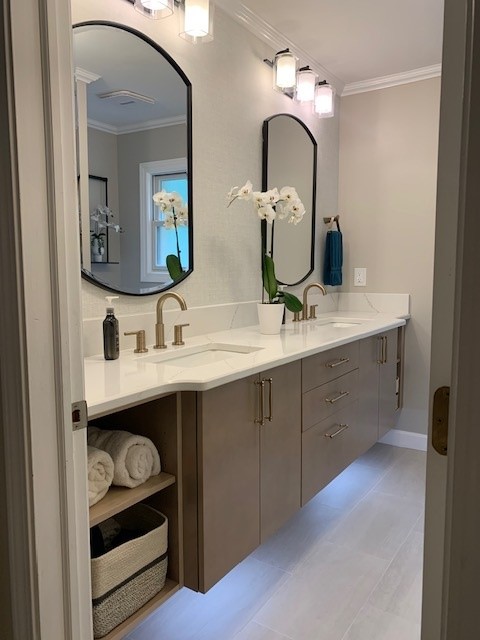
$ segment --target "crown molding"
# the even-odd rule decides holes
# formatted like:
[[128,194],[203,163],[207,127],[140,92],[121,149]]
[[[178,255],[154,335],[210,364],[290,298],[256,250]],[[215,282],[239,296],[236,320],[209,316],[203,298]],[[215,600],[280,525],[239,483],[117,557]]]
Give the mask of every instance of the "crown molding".
[[433,78],[441,75],[441,64],[437,64],[412,70],[410,71],[394,74],[346,84],[341,95],[342,97],[360,93],[389,88],[409,83]]
[[80,67],[75,67],[75,71],[74,73],[76,81],[81,81],[85,83],[85,84],[89,84],[101,78],[101,76]]
[[173,126],[181,124],[186,124],[186,116],[176,116],[173,117],[147,121],[145,122],[135,124],[119,126],[112,125],[91,119],[87,121],[88,126],[94,129],[109,133],[116,135],[121,135],[165,127]]
[[302,65],[309,65],[322,80],[326,80],[335,87],[337,93],[341,94],[344,88],[345,83],[326,68],[282,33],[273,27],[253,11],[238,0],[227,0],[222,2],[221,9],[261,40],[269,45],[273,50],[277,51],[288,47],[293,54],[301,61]]

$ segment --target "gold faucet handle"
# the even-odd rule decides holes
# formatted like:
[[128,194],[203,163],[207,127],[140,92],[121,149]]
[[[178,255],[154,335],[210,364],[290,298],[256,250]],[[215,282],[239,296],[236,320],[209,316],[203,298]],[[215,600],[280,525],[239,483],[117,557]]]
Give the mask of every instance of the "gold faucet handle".
[[310,305],[309,310],[310,310],[309,317],[308,319],[313,320],[311,319],[316,319],[316,309],[318,305],[316,304],[312,304],[314,305]]
[[140,331],[124,332],[124,336],[131,335],[136,335],[136,348],[134,349],[134,353],[144,353],[148,352],[146,345],[145,330],[138,330]]
[[301,321],[300,316],[300,312],[294,312],[293,322],[299,322]]
[[174,325],[174,340],[172,344],[172,345],[176,346],[180,346],[186,344],[183,340],[182,330],[184,326],[185,327],[191,326],[187,323],[185,324]]

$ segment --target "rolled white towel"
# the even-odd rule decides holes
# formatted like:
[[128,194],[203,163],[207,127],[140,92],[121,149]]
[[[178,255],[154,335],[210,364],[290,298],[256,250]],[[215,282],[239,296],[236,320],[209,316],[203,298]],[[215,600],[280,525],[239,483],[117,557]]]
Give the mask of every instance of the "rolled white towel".
[[105,451],[112,457],[114,465],[114,471],[113,484],[133,488],[145,482],[150,477],[159,474],[161,469],[159,454],[153,442],[148,438],[118,430],[105,430],[94,427],[88,427],[88,444]]
[[92,446],[87,446],[87,462],[88,490],[89,506],[96,504],[104,497],[113,481],[114,473],[114,464],[110,455],[105,451],[99,449]]

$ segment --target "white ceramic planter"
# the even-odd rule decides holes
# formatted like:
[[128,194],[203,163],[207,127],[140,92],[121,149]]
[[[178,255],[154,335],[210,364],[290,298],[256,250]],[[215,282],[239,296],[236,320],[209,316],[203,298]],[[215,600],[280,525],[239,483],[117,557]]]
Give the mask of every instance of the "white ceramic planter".
[[275,304],[266,304],[258,303],[257,306],[260,329],[260,333],[272,335],[280,333],[285,305],[283,303]]

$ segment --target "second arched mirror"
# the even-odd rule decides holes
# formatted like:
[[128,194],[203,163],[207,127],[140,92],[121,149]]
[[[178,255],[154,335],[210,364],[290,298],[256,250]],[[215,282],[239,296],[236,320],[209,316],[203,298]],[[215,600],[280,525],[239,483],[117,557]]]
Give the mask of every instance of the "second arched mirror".
[[[191,86],[189,80],[171,57],[155,43],[142,34],[122,25],[102,22],[76,24],[73,35],[77,107],[79,196],[81,213],[82,275],[92,283],[111,290],[132,295],[146,295],[167,289],[186,277],[193,269],[191,114]],[[154,195],[175,193],[174,198]]]
[[288,224],[287,220],[275,220],[272,225],[264,225],[264,250],[274,258],[276,275],[279,282],[288,285],[294,285],[303,281],[313,272],[314,264],[317,144],[311,132],[303,122],[294,116],[287,114],[279,114],[266,119],[263,124],[263,191],[275,187],[291,186],[295,188],[305,207],[305,214],[301,223],[297,225]]

